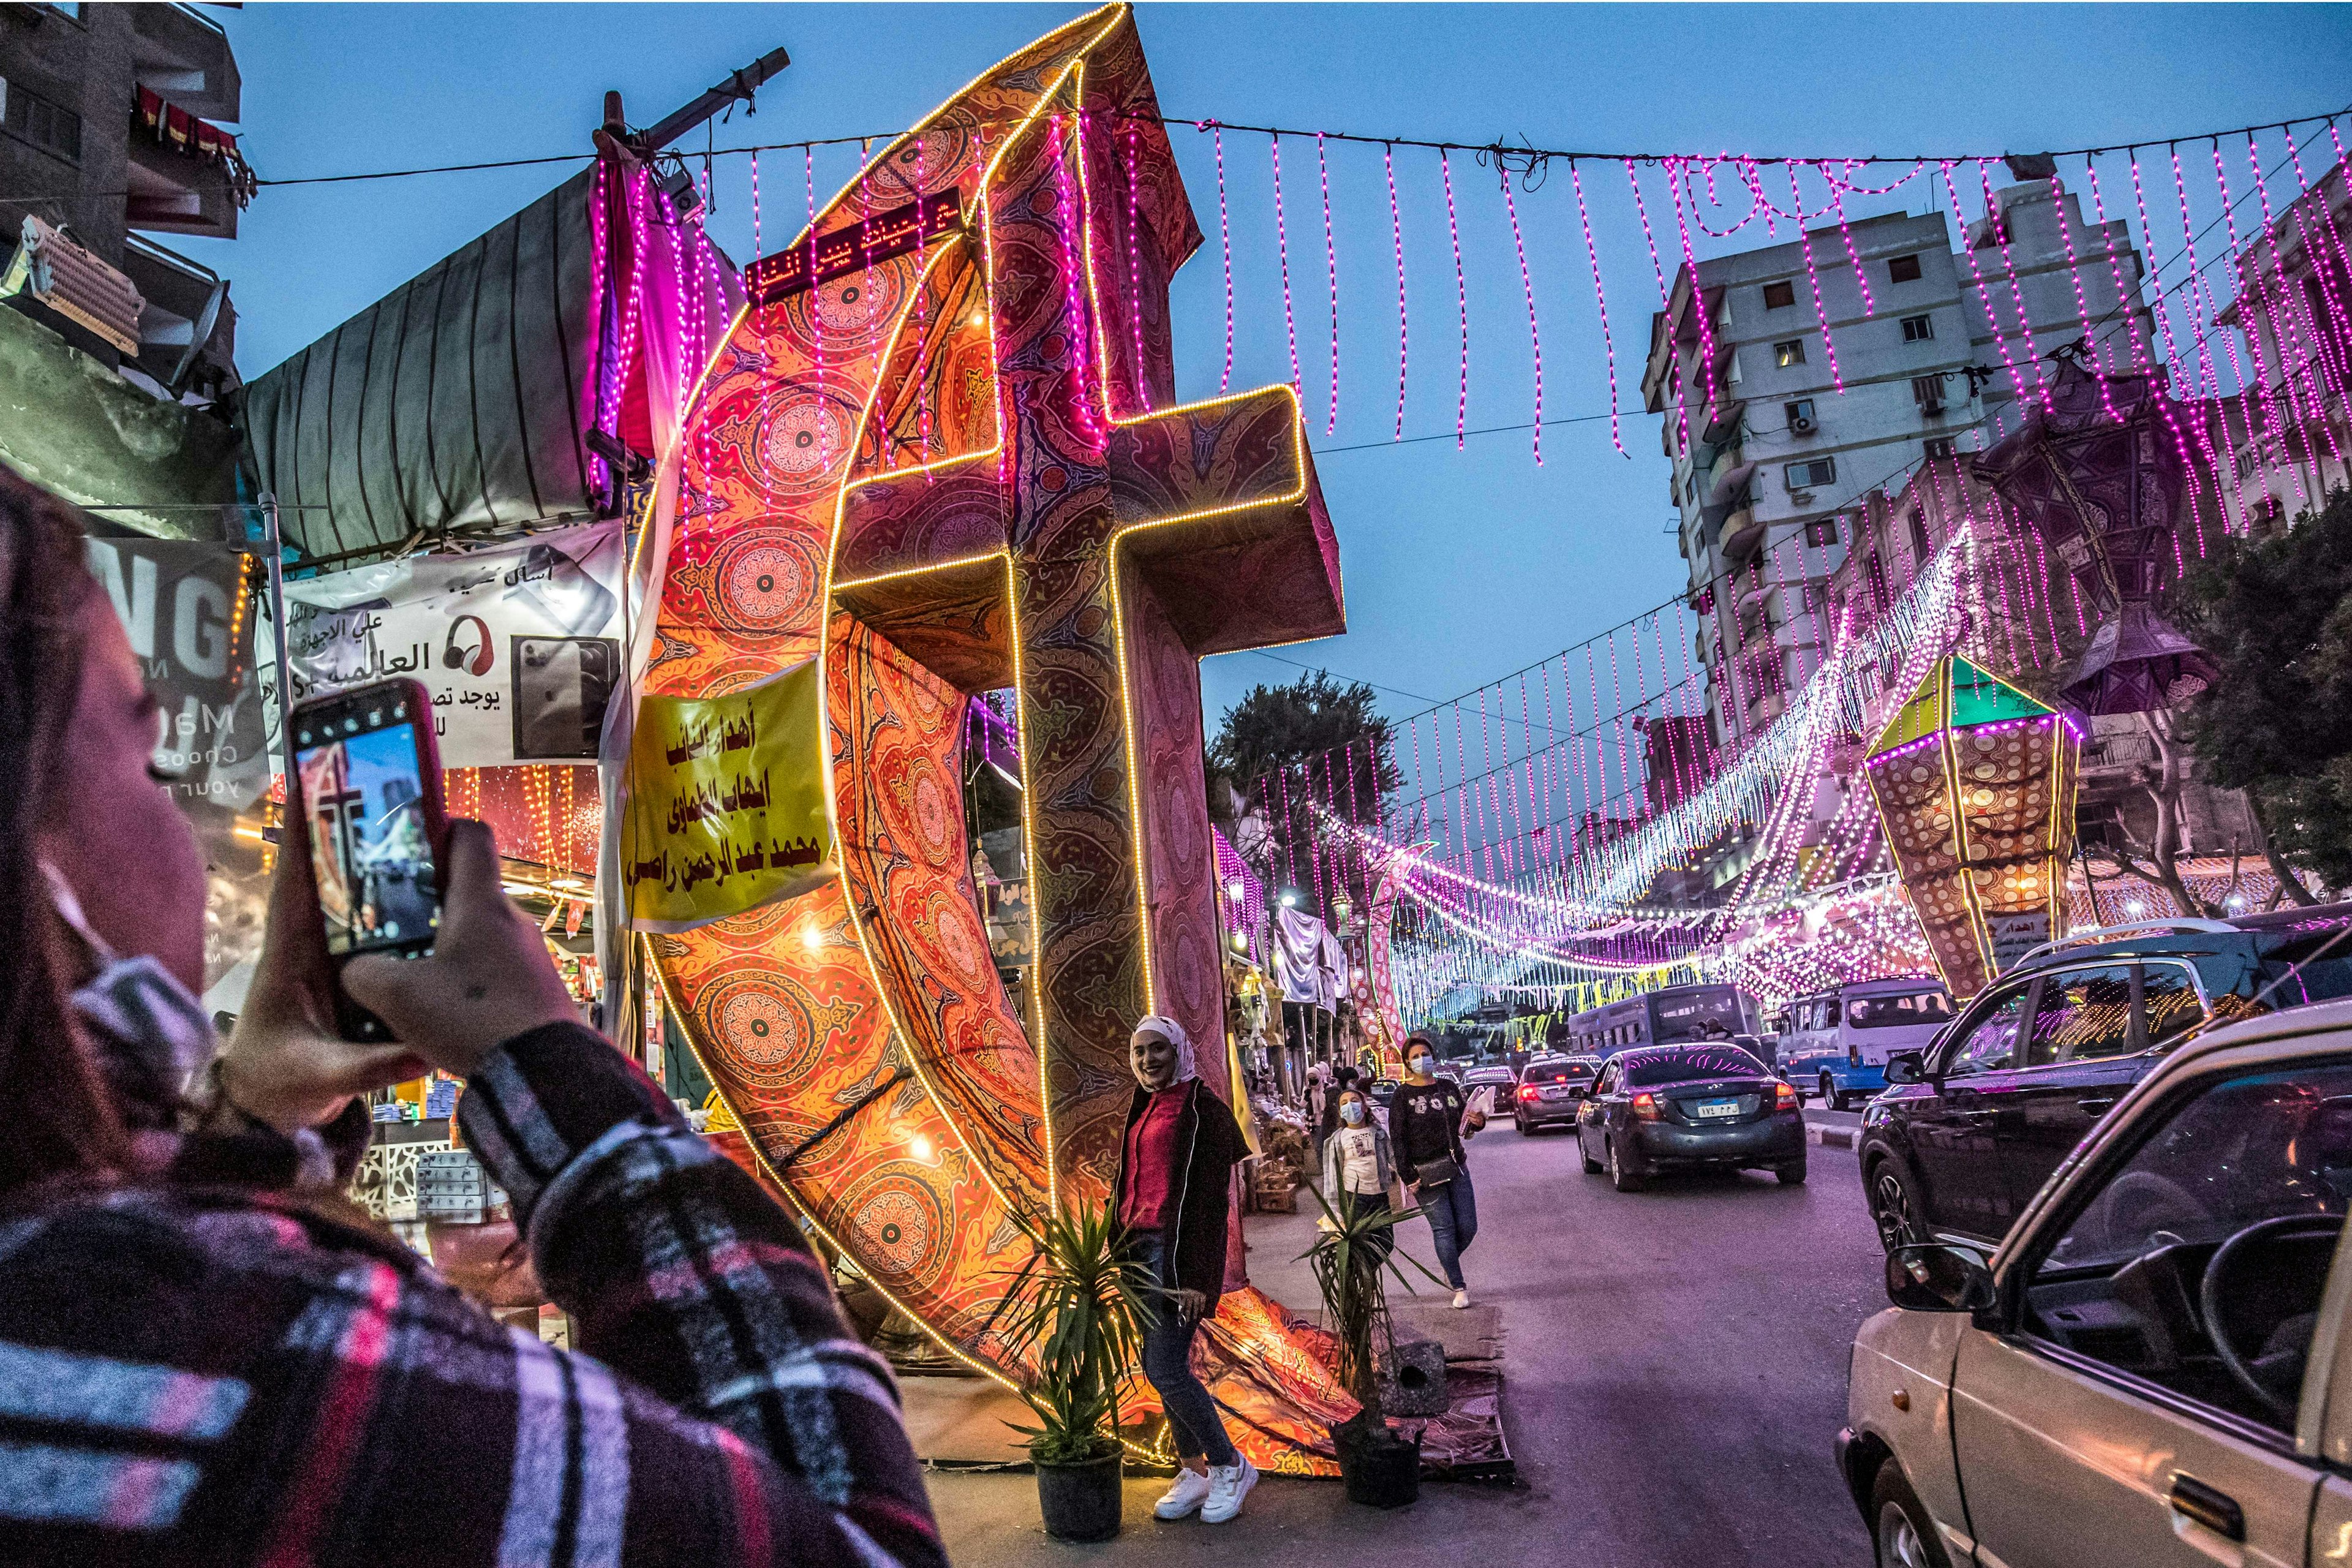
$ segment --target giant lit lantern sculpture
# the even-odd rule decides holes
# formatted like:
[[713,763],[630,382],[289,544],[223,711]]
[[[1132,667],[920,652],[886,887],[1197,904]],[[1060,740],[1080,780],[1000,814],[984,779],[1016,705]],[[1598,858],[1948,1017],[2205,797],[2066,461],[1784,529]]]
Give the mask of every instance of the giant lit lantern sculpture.
[[2095,715],[2149,711],[2186,701],[2209,685],[2214,670],[2200,648],[2158,615],[2152,602],[2168,568],[2179,563],[2179,512],[2190,483],[2179,426],[2189,416],[2170,404],[2162,369],[2101,376],[2065,353],[2044,408],[2029,405],[2021,426],[1975,458],[1974,468],[2061,557],[2100,621],[2060,694],[2074,710]]
[[1864,765],[1904,885],[1948,989],[1958,999],[1972,995],[2031,948],[2063,934],[2063,864],[2072,848],[2080,742],[2069,720],[1955,654],[1940,659],[1876,740]]
[[[1200,242],[1129,11],[1093,12],[998,65],[873,159],[793,246],[746,270],[750,304],[705,374],[678,448],[680,496],[647,690],[692,697],[730,690],[814,656],[824,660],[823,744],[843,874],[820,890],[651,943],[671,1007],[772,1179],[879,1289],[957,1356],[994,1375],[1017,1374],[992,1331],[1010,1280],[1028,1257],[1013,1216],[1108,1197],[1131,1088],[1125,1042],[1139,1016],[1170,1015],[1201,1043],[1200,1075],[1230,1101],[1201,720],[1199,657],[1343,630],[1336,548],[1289,387],[1175,406],[1167,306],[1169,277]],[[973,692],[1014,691],[1037,959],[1024,996],[1000,983],[971,879],[961,774],[963,709]],[[1296,1468],[1324,1422],[1352,1410],[1255,1291],[1232,1290],[1203,1341],[1213,1384],[1258,1462]]]

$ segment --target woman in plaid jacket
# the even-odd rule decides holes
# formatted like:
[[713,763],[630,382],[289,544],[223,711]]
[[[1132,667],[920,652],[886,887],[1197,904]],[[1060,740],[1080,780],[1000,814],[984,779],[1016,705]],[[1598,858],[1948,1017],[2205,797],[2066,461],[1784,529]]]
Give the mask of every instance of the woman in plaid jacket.
[[[117,617],[84,564],[79,515],[0,469],[0,1563],[835,1565],[927,1568],[945,1562],[887,1366],[844,1330],[823,1268],[791,1219],[752,1180],[692,1133],[655,1086],[576,1016],[535,928],[505,900],[490,833],[455,823],[443,858],[446,910],[437,952],[425,960],[355,959],[345,983],[404,1043],[359,1047],[334,1038],[303,833],[285,835],[264,957],[233,1038],[217,1053],[197,1005],[205,913],[204,862],[188,827],[148,772],[159,719]],[[460,1128],[510,1200],[544,1289],[571,1314],[581,1354],[502,1327],[333,1194],[368,1134],[362,1094],[430,1065],[464,1076]]]

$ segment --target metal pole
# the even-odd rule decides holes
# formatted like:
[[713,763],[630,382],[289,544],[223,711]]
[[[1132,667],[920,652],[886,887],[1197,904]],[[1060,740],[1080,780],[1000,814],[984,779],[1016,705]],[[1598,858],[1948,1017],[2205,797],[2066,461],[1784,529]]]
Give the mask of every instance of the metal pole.
[[291,773],[290,682],[283,594],[282,552],[278,500],[273,491],[263,491],[260,497],[268,550],[268,582],[277,669],[276,701],[279,724],[279,750],[284,767]]

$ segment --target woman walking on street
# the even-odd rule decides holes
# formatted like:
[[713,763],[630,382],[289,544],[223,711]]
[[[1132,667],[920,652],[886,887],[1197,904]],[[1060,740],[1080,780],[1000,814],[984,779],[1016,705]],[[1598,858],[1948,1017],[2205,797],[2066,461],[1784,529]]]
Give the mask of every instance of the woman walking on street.
[[[507,899],[490,829],[456,821],[435,852],[446,908],[430,957],[357,956],[341,972],[352,996],[392,1026],[398,1044],[352,1045],[335,1036],[329,957],[302,824],[290,820],[279,847],[264,949],[234,1036],[219,1051],[199,1002],[207,910],[204,853],[152,770],[160,713],[107,595],[87,568],[79,517],[4,469],[0,471],[0,1101],[14,1113],[0,1160],[0,1560],[25,1564],[408,1562],[459,1567],[529,1562],[944,1568],[945,1561],[887,1365],[844,1328],[823,1266],[787,1212],[689,1126],[639,1068],[581,1023],[539,931]],[[366,1092],[421,1075],[429,1064],[461,1077],[464,1140],[508,1194],[540,1281],[571,1317],[579,1355],[503,1326],[341,1196],[370,1136]]]
[[[1325,1145],[1322,1184],[1325,1200],[1341,1218],[1373,1217],[1399,1209],[1390,1196],[1397,1180],[1391,1138],[1373,1119],[1370,1100],[1361,1091],[1352,1087],[1341,1092],[1338,1106],[1339,1127]],[[1393,1226],[1384,1226],[1372,1233],[1372,1244],[1384,1259],[1393,1241]]]
[[1232,1170],[1248,1152],[1231,1110],[1197,1078],[1192,1045],[1181,1026],[1165,1017],[1147,1016],[1137,1024],[1130,1039],[1130,1067],[1138,1084],[1128,1118],[1115,1195],[1117,1217],[1138,1240],[1139,1256],[1164,1293],[1142,1342],[1143,1369],[1167,1412],[1181,1465],[1175,1482],[1155,1507],[1157,1518],[1174,1521],[1198,1511],[1205,1523],[1223,1523],[1236,1514],[1259,1473],[1232,1445],[1212,1397],[1191,1369],[1190,1352],[1199,1323],[1215,1311],[1225,1277]]
[[1464,1139],[1486,1126],[1484,1110],[1468,1109],[1459,1086],[1433,1077],[1434,1049],[1426,1036],[1412,1035],[1406,1043],[1407,1076],[1391,1106],[1390,1125],[1399,1176],[1413,1193],[1431,1226],[1435,1251],[1448,1283],[1454,1287],[1453,1307],[1462,1309],[1471,1305],[1459,1258],[1475,1239],[1476,1229],[1475,1194],[1467,1167]]

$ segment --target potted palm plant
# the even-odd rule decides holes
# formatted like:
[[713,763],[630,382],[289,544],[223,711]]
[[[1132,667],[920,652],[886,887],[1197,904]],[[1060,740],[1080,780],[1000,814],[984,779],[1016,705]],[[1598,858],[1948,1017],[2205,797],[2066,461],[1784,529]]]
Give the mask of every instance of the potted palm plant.
[[[1354,1501],[1385,1509],[1405,1506],[1416,1500],[1420,1461],[1419,1443],[1396,1438],[1381,1415],[1377,1368],[1383,1352],[1394,1353],[1382,1277],[1391,1271],[1411,1290],[1412,1286],[1397,1267],[1392,1226],[1421,1211],[1374,1210],[1348,1202],[1336,1208],[1321,1192],[1311,1187],[1325,1215],[1304,1258],[1315,1273],[1327,1317],[1339,1345],[1338,1381],[1362,1407],[1357,1415],[1331,1430],[1348,1496]],[[1409,1256],[1405,1259],[1436,1283],[1436,1277]]]
[[1022,1395],[1037,1417],[1035,1426],[1022,1426],[1037,1476],[1045,1529],[1058,1540],[1087,1542],[1109,1539],[1120,1529],[1122,1465],[1117,1422],[1121,1390],[1139,1359],[1142,1327],[1151,1319],[1153,1284],[1108,1206],[1088,1205],[1066,1214],[1020,1221],[1035,1254],[1009,1293],[1004,1331],[1007,1344],[1033,1363],[1035,1375]]

